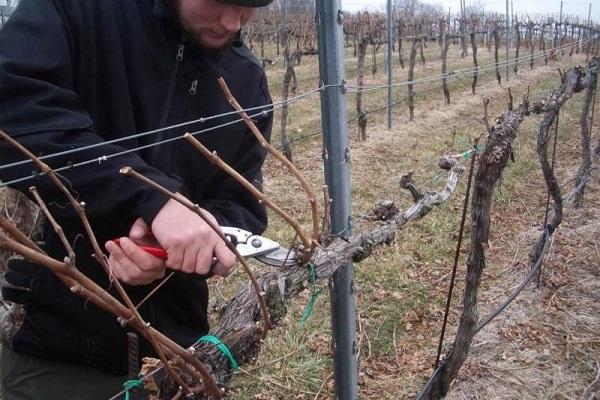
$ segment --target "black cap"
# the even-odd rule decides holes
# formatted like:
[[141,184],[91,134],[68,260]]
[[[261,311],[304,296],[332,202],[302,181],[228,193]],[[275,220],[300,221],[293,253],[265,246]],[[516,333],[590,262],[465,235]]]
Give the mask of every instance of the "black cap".
[[251,7],[262,7],[267,6],[273,2],[273,0],[217,0],[220,2],[236,5],[240,6]]

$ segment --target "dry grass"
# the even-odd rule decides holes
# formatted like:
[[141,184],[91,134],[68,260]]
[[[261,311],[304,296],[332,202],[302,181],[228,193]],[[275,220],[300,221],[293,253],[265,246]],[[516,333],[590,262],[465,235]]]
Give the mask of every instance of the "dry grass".
[[[599,306],[600,272],[598,268],[598,244],[600,235],[599,212],[596,206],[600,193],[597,178],[588,190],[588,205],[582,210],[567,212],[564,223],[556,233],[551,250],[544,265],[543,286],[538,290],[526,290],[511,307],[478,336],[475,347],[449,398],[473,398],[476,394],[486,398],[575,398],[580,396],[588,383],[592,381],[596,372],[596,363],[600,355],[600,314]],[[521,255],[510,255],[509,248],[500,247],[487,273],[503,278],[489,283],[481,296],[483,314],[504,298],[527,271],[527,250],[531,247],[532,239],[540,233],[536,231],[513,236],[512,246],[522,248]]]
[[[600,273],[598,267],[600,227],[598,223],[600,191],[597,174],[590,183],[586,192],[586,206],[579,210],[567,209],[563,223],[555,234],[550,252],[546,258],[541,289],[527,289],[509,309],[478,335],[473,351],[448,398],[489,398],[500,399],[579,398],[598,370],[596,364],[600,357]],[[480,296],[483,314],[490,311],[517,285],[527,271],[529,250],[540,233],[538,227],[543,218],[544,188],[541,184],[541,174],[536,170],[529,174],[530,180],[511,189],[512,197],[501,205],[492,242],[496,249],[486,272],[485,287]],[[561,116],[563,123],[559,132],[557,175],[566,194],[571,188],[571,179],[576,168],[579,155],[576,118],[582,99],[574,99]]]
[[[597,216],[593,211],[598,189],[595,177],[584,211],[567,213],[565,226],[559,230],[545,270],[543,288],[538,291],[530,289],[477,339],[470,358],[449,396],[455,398],[578,398],[595,375],[595,360],[600,359],[597,287],[600,283],[593,259],[597,231],[581,222]],[[367,399],[393,399],[414,397],[430,373],[440,327],[464,188],[464,182],[453,199],[421,221],[407,227],[390,247],[377,249],[373,256],[356,265],[356,277],[359,342],[360,346],[359,397]],[[444,106],[441,91],[423,96],[416,102],[416,120],[410,123],[403,105],[394,110],[394,130],[387,131],[382,114],[374,115],[368,129],[369,139],[365,142],[355,141],[355,127],[351,125],[353,215],[358,216],[369,211],[377,200],[392,199],[402,206],[410,204],[409,196],[398,191],[398,178],[404,171],[415,170],[417,181],[433,188],[441,183],[436,167],[437,159],[443,152],[462,152],[485,128],[481,120],[483,95],[471,95],[468,81],[457,83],[452,90],[453,105]],[[305,399],[333,397],[328,298],[321,294],[314,314],[304,327],[297,322],[308,297],[306,293],[291,304],[285,322],[270,335],[255,366],[246,373],[237,375],[230,395],[231,399]],[[481,297],[484,313],[504,298],[524,274],[528,251],[543,219],[545,192],[535,152],[538,118],[531,118],[522,125],[516,147],[517,162],[507,169],[493,212],[492,245],[495,250],[485,273]],[[267,192],[308,226],[308,214],[304,195],[278,164],[268,159],[265,174]],[[562,183],[567,185],[577,165],[579,100],[574,100],[561,115],[558,174]],[[518,79],[509,82],[516,100],[531,87],[532,99],[548,94],[557,84],[556,66],[564,68],[583,61],[579,58],[532,70],[522,69]],[[323,184],[320,138],[293,144],[294,162],[317,188]],[[294,133],[305,134],[320,123],[317,104],[305,101],[293,108],[291,127]],[[491,99],[490,116],[496,116],[507,108],[506,87],[499,87],[489,75],[478,85],[478,91]],[[465,266],[462,262],[450,318],[449,341],[458,322]],[[267,234],[280,240],[292,240],[290,229],[273,217]],[[584,258],[556,258],[563,248]],[[582,230],[567,235],[568,225]],[[355,231],[364,228],[356,220]],[[350,110],[353,106],[352,96],[348,96]],[[437,66],[426,74],[438,73]]]

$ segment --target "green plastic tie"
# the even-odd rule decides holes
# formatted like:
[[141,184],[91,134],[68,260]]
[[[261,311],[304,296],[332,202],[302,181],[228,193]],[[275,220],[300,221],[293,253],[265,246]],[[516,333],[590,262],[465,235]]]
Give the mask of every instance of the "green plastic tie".
[[305,323],[312,314],[316,303],[320,294],[323,289],[317,289],[316,282],[317,284],[317,278],[314,264],[311,261],[308,265],[310,274],[311,284],[312,289],[311,294],[309,301],[305,307],[301,316],[300,323],[301,327]]
[[212,344],[216,346],[230,363],[231,367],[236,370],[240,367],[229,349],[220,339],[215,336],[211,335],[205,335],[200,338],[196,343],[204,342]]
[[463,158],[466,160],[470,159],[473,155],[482,153],[485,151],[486,147],[485,145],[478,145],[473,149],[469,142],[468,143],[468,139],[464,137],[457,138],[457,142],[461,148],[471,148],[470,150],[466,150],[466,151],[461,154],[463,154]]
[[142,388],[143,386],[143,381],[140,379],[136,379],[132,380],[128,380],[123,383],[123,387],[125,391],[125,400],[129,400],[130,398],[130,391],[135,388]]
[[470,159],[475,153],[476,155],[476,150],[470,150],[463,153],[463,158],[466,160]]
[[475,148],[464,153],[464,158],[465,160],[469,159],[475,155],[477,154],[478,155],[484,152],[486,148],[487,147],[484,145],[479,146],[478,144]]

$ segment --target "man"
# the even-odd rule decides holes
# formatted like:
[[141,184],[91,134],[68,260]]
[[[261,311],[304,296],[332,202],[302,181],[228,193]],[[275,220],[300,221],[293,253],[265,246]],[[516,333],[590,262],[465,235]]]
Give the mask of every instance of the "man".
[[[137,181],[117,173],[126,164],[164,186],[202,205],[205,215],[223,225],[234,225],[260,234],[266,226],[266,211],[248,192],[202,157],[184,139],[173,140],[186,131],[210,130],[196,137],[252,182],[260,184],[260,170],[265,153],[242,123],[216,128],[237,118],[231,115],[205,121],[199,119],[232,111],[219,89],[216,79],[223,76],[243,107],[268,107],[271,102],[263,70],[238,39],[240,30],[257,8],[268,5],[272,0],[23,0],[0,33],[0,128],[45,160],[53,168],[74,165],[61,173],[66,184],[84,205],[99,242],[105,245],[113,276],[121,280],[136,305],[162,280],[167,269],[176,271],[174,276],[139,308],[144,319],[183,346],[189,346],[209,330],[206,315],[208,296],[204,275],[210,270],[213,256],[220,260],[211,272],[226,277],[235,263],[235,257],[198,215]],[[50,271],[21,259],[8,262],[3,298],[21,305],[26,314],[14,333],[4,340],[1,369],[3,399],[106,399],[121,389],[127,365],[126,330],[111,316],[69,292]],[[92,248],[77,217],[60,192],[44,176],[32,176],[33,164],[1,168],[23,158],[16,150],[0,142],[0,180],[6,182],[28,176],[33,178],[13,185],[22,192],[35,185],[76,250],[76,266],[103,287],[113,291],[107,276],[91,256]],[[48,223],[44,228],[44,250],[56,259],[64,259],[66,251]],[[151,235],[169,254],[164,262],[144,252],[139,246]],[[270,133],[271,115],[265,112],[256,122],[263,133]],[[153,354],[149,344],[142,342],[141,355]],[[184,127],[168,128],[186,121],[197,121]],[[120,247],[110,240],[120,237]]]

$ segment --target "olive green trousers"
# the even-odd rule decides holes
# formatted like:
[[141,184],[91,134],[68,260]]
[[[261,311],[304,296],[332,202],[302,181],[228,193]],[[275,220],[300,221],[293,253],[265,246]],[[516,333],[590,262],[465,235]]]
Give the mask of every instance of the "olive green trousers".
[[0,372],[2,392],[0,400],[107,400],[112,398],[122,400],[124,395],[113,397],[123,390],[123,383],[128,378],[113,376],[89,367],[74,365],[31,357],[16,353],[5,346],[2,346],[0,358]]

